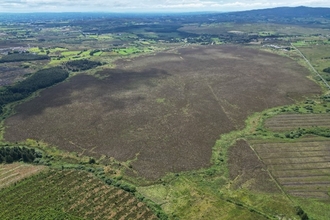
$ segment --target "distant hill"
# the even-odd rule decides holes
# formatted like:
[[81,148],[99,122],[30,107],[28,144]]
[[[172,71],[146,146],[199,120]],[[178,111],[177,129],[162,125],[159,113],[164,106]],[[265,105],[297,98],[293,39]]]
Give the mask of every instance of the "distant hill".
[[304,18],[308,17],[319,18],[330,18],[330,8],[316,8],[301,6],[297,7],[282,7],[265,9],[253,10],[249,11],[237,12],[231,13],[233,14],[250,15],[266,17],[283,18],[281,17],[292,18]]
[[[87,21],[91,21],[94,25],[94,19],[104,20],[108,19],[111,22],[119,21],[120,24],[121,19],[135,19],[137,23],[142,23],[146,25],[153,24],[157,21],[159,23],[173,25],[174,22],[177,25],[193,23],[231,22],[248,22],[252,23],[256,22],[293,23],[304,25],[304,24],[323,25],[329,26],[330,22],[330,8],[319,8],[300,6],[298,7],[283,7],[234,12],[196,12],[174,13],[116,13],[104,12],[100,13],[84,12],[79,13],[75,12],[55,13],[0,13],[0,21],[9,23],[14,22],[32,23],[39,26],[65,26],[67,23],[55,23],[64,20],[76,21],[71,23],[71,25],[86,26]],[[114,26],[118,26],[117,22]]]
[[217,17],[220,20],[229,20],[239,22],[264,22],[287,23],[312,24],[322,24],[326,21],[330,22],[330,8],[316,8],[310,7],[300,6],[298,7],[282,7],[266,9],[262,9],[246,11],[238,12],[233,12],[218,14]]

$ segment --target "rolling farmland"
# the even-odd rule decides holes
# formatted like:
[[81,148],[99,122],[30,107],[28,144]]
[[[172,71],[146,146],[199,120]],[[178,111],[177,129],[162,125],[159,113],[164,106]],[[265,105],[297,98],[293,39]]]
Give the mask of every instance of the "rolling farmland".
[[39,174],[22,181],[14,186],[8,187],[0,191],[0,219],[13,219],[13,217],[20,219],[31,219],[42,218],[46,216],[63,216],[64,219],[143,219],[153,220],[157,218],[144,203],[140,202],[131,194],[123,190],[107,185],[89,173],[72,170],[65,170],[61,171],[51,170],[50,171]]
[[[330,9],[304,7],[282,8],[230,13],[179,13],[169,14],[81,13],[0,13],[0,145],[4,146],[0,153],[0,220],[25,219],[69,219],[160,220],[251,219],[305,219],[330,220],[330,100],[329,89],[330,75]],[[29,156],[30,150],[37,154]],[[22,146],[29,150],[18,150]],[[64,76],[56,80],[58,74]]]
[[330,141],[314,141],[310,139],[302,139],[293,143],[287,142],[257,143],[250,142],[261,159],[281,186],[283,187],[284,191],[293,196],[308,198],[312,198],[329,201],[330,181]]

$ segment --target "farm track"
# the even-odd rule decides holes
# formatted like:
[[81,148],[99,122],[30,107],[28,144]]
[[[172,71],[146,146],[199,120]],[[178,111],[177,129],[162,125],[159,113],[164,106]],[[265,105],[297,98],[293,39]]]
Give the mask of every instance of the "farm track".
[[252,146],[256,151],[271,173],[277,181],[283,188],[285,192],[293,196],[330,200],[328,192],[330,188],[330,141],[317,141],[300,139],[301,141],[290,143],[287,142],[265,143],[251,141]]
[[310,62],[300,50],[291,43],[291,45],[297,52],[298,50],[298,52],[309,66],[314,72],[315,73],[316,73],[319,78],[320,76],[320,78],[328,89],[330,89],[330,85],[328,83],[318,72],[313,66]]
[[[59,171],[53,170],[33,177],[21,182],[15,186],[10,187],[0,191],[0,202],[3,206],[0,206],[0,214],[4,219],[13,217],[13,213],[19,213],[19,216],[25,216],[25,218],[32,214],[31,210],[35,211],[35,207],[57,210],[62,210],[62,212],[74,216],[90,219],[128,219],[127,216],[133,216],[130,219],[158,219],[144,203],[139,202],[133,195],[120,189],[106,185],[101,181],[89,173],[69,170]],[[142,212],[144,214],[139,217]]]

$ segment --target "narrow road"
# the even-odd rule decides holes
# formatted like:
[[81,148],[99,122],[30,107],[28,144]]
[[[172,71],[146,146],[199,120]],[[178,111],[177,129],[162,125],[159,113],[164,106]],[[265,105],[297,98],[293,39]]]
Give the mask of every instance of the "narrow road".
[[330,86],[327,82],[315,69],[311,64],[308,59],[304,56],[302,52],[298,49],[291,43],[291,46],[297,51],[298,51],[299,54],[303,57],[306,62],[311,68],[321,79],[328,88],[330,89]]

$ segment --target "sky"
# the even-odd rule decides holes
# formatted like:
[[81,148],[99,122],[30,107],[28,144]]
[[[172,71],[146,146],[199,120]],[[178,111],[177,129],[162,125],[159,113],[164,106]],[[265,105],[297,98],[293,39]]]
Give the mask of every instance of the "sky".
[[269,8],[285,6],[298,6],[323,7],[330,7],[330,0],[276,0],[278,1],[271,0],[0,0],[0,12],[186,12],[209,11],[217,11],[221,12],[249,10],[254,9]]

